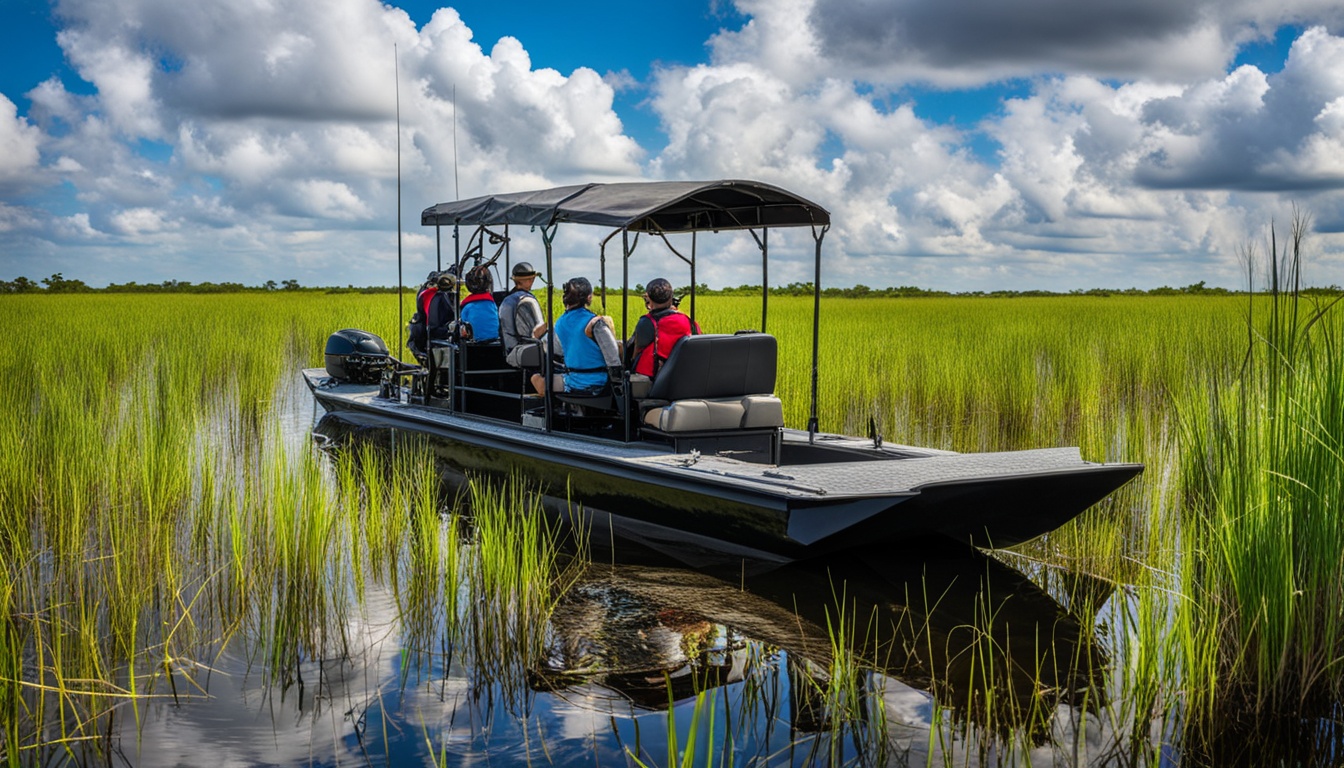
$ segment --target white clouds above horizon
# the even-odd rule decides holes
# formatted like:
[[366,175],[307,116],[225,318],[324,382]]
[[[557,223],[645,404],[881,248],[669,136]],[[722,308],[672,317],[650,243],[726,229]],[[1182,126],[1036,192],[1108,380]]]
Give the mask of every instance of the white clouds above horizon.
[[18,115],[16,104],[0,93],[0,189],[4,189],[5,185],[16,184],[26,181],[37,168],[40,160],[39,146],[41,138],[40,130]]
[[[1281,4],[1102,3],[1103,25],[1054,0],[989,4],[977,22],[929,0],[852,3],[829,0],[737,0],[748,24],[713,37],[708,62],[656,67],[648,83],[635,84],[627,74],[535,68],[521,42],[505,37],[485,51],[455,9],[442,8],[419,30],[404,11],[369,0],[333,0],[318,11],[306,0],[210,7],[164,0],[60,0],[61,46],[94,95],[72,93],[55,77],[33,86],[26,116],[0,93],[0,278],[60,271],[93,282],[298,278],[304,284],[388,283],[381,273],[395,256],[397,130],[393,46],[400,72],[402,178],[410,273],[433,260],[433,239],[418,231],[418,209],[454,197],[563,184],[644,178],[759,178],[794,190],[833,209],[826,282],[972,289],[1239,283],[1238,245],[1295,203],[1315,214],[1324,265],[1338,268],[1344,220],[1344,39],[1328,30],[1343,14],[1331,4],[1302,0]],[[1027,88],[977,126],[938,124],[896,94],[913,82],[949,86],[1028,77]],[[1238,46],[1284,23],[1304,25],[1281,72],[1227,68]],[[642,88],[668,139],[656,152],[629,138],[613,105],[616,88]],[[783,247],[771,283],[810,279],[810,237],[771,237]],[[751,282],[753,272],[707,265],[697,278],[716,284]],[[556,241],[566,258],[594,253],[598,233]],[[40,193],[59,183],[72,190],[61,209],[47,209]],[[993,163],[970,149],[975,134],[990,137],[1001,151]],[[591,269],[592,263],[573,258],[561,270]],[[151,251],[126,262],[124,245]],[[1344,274],[1326,273],[1318,281],[1344,284]]]

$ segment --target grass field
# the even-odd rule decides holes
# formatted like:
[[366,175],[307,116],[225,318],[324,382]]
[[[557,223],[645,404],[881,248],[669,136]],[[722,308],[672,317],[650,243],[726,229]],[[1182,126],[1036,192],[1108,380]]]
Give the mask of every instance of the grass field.
[[[520,609],[541,616],[568,577],[539,530],[521,531],[486,518],[483,562],[459,563],[458,527],[441,525],[437,482],[423,460],[382,467],[372,458],[330,466],[276,422],[301,368],[320,365],[324,341],[338,327],[369,329],[397,346],[398,309],[388,296],[238,294],[219,296],[0,296],[0,324],[9,329],[0,417],[0,757],[12,765],[98,737],[107,714],[127,699],[192,696],[210,661],[203,650],[238,635],[256,644],[278,682],[297,671],[302,659],[340,652],[343,620],[369,578],[401,584],[407,625],[430,626],[459,596],[458,577],[496,597],[475,605],[482,626],[507,627]],[[1112,720],[1126,725],[1134,764],[1160,760],[1153,732],[1179,739],[1189,754],[1235,754],[1246,735],[1303,739],[1292,723],[1333,722],[1344,679],[1344,518],[1344,363],[1339,312],[1321,315],[1306,300],[1187,297],[829,300],[822,302],[819,417],[822,430],[865,435],[871,418],[886,441],[969,451],[1079,445],[1088,460],[1145,462],[1142,478],[1057,533],[1003,556],[1010,565],[1068,567],[1124,584],[1127,599],[1109,601],[1101,619],[1113,628]],[[767,326],[782,344],[778,391],[789,426],[805,427],[808,416],[812,300],[773,296]],[[708,333],[761,327],[758,299],[704,296],[697,317]],[[474,507],[506,510],[531,503],[522,486],[506,491],[482,489]]]

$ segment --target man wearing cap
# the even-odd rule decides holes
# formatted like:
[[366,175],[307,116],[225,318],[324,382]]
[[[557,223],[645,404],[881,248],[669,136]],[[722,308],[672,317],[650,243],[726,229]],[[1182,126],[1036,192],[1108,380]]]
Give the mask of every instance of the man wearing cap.
[[648,283],[643,297],[649,312],[638,320],[633,335],[626,341],[627,367],[632,367],[635,373],[653,378],[679,339],[687,335],[700,333],[700,327],[676,309],[671,282],[663,278],[656,278]]
[[535,365],[523,365],[522,353],[546,331],[546,323],[539,303],[532,293],[533,284],[539,275],[528,262],[519,262],[513,266],[511,272],[514,288],[501,302],[499,308],[499,321],[500,333],[507,362],[516,368],[538,367]]

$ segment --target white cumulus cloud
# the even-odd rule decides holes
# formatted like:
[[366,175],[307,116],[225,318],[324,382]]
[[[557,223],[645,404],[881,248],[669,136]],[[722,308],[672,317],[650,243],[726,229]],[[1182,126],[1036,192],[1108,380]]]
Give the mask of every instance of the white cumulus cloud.
[[18,115],[16,104],[0,93],[0,185],[24,180],[39,166],[41,134],[39,129],[24,118]]

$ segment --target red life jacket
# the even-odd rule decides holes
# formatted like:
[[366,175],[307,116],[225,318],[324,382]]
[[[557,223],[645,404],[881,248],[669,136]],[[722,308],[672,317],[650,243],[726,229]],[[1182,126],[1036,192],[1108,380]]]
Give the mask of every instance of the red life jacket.
[[487,300],[493,302],[493,295],[488,292],[483,293],[471,294],[461,300],[460,306],[464,307],[470,303],[478,301],[483,301]]
[[686,315],[676,311],[671,311],[655,319],[653,312],[644,316],[653,321],[655,331],[653,343],[643,349],[635,365],[635,373],[653,377],[671,352],[676,342],[684,336],[699,332],[698,327],[693,327],[690,318]]
[[421,304],[419,308],[426,324],[428,323],[429,312],[429,308],[438,290],[436,286],[430,286],[423,291],[420,295]]

